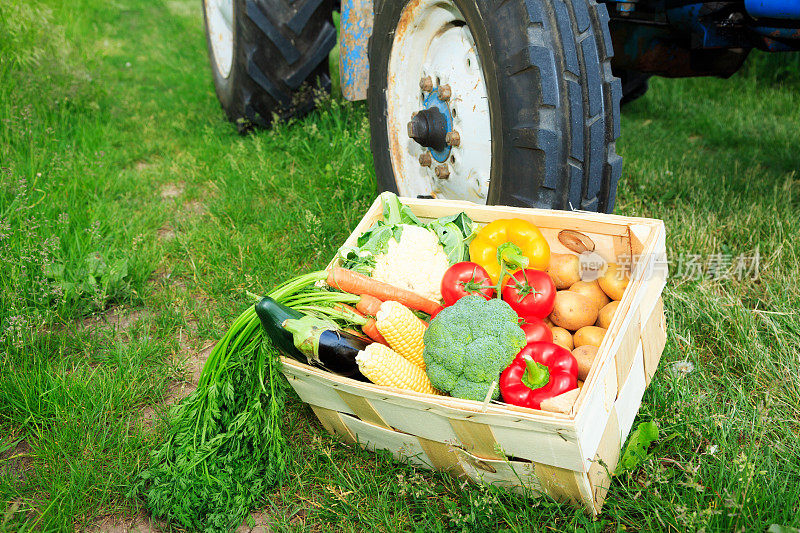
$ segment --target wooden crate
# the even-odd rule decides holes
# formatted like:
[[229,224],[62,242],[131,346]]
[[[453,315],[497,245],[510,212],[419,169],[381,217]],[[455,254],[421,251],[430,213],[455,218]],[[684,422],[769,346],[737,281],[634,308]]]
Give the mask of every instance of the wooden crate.
[[[576,399],[560,406],[560,412],[527,409],[494,402],[487,405],[474,401],[416,393],[350,380],[284,357],[283,373],[303,401],[309,404],[325,428],[349,443],[390,451],[395,457],[423,467],[444,470],[482,482],[517,488],[524,485],[536,494],[545,493],[557,499],[573,502],[593,514],[600,513],[617,462],[646,388],[655,372],[666,340],[665,321],[661,297],[666,275],[664,223],[658,220],[598,214],[477,205],[464,202],[402,198],[402,202],[424,220],[464,211],[479,224],[503,218],[523,218],[539,226],[554,252],[568,253],[556,236],[561,229],[578,230],[594,239],[597,251],[609,261],[622,255],[632,257],[632,277],[588,376]],[[377,199],[345,243],[350,245],[382,215],[381,202]]]

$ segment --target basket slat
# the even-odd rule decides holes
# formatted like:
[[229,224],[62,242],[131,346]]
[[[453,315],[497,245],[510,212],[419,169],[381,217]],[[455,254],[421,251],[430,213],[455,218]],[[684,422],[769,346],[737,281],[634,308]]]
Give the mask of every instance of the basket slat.
[[477,457],[491,459],[503,459],[503,455],[496,451],[499,446],[492,430],[491,426],[466,420],[459,420],[451,419],[450,423],[462,446],[468,451]]
[[595,508],[599,513],[610,486],[611,476],[618,463],[622,443],[620,433],[620,429],[616,409],[614,409],[609,417],[599,446],[588,473],[588,477],[593,491],[593,497]]
[[558,465],[575,470],[583,470],[587,467],[580,452],[577,436],[573,433],[544,433],[540,431],[532,431],[524,427],[514,428],[495,426],[493,432],[500,447],[506,455],[549,465]]
[[580,471],[587,471],[601,440],[603,431],[611,412],[616,395],[617,388],[616,377],[616,367],[614,358],[608,358],[602,368],[597,369],[594,386],[584,402],[583,407],[576,417],[576,425],[579,431],[579,443],[584,463]]
[[353,414],[363,421],[388,429],[392,429],[391,427],[375,409],[368,399],[339,389],[337,393],[350,408]]
[[645,325],[642,332],[642,342],[646,380],[646,384],[649,384],[654,374],[659,362],[666,343],[666,321],[663,309],[663,301],[659,299],[655,308]]
[[418,436],[417,438],[428,459],[435,469],[447,472],[457,476],[465,474],[452,445],[449,445],[427,439]]
[[620,433],[623,438],[628,435],[638,410],[646,385],[642,345],[638,344],[636,349],[632,367],[627,380],[619,392],[615,407],[618,417],[620,429]]
[[415,465],[430,469],[434,467],[432,461],[428,458],[420,444],[418,439],[414,436],[384,428],[365,422],[349,415],[343,415],[341,419],[361,446],[372,450],[381,449],[390,451],[397,460],[406,460]]
[[356,442],[355,438],[343,422],[339,412],[310,404],[310,406],[317,417],[325,429],[330,433],[337,435],[347,443],[352,444]]
[[445,200],[434,202],[427,202],[423,200],[408,198],[403,198],[402,203],[411,206],[414,213],[419,217],[433,219],[462,211],[466,213],[471,219],[477,222],[485,223],[500,219],[513,218],[519,218],[531,221],[541,229],[546,228],[561,230],[568,229],[582,232],[588,234],[592,233],[606,235],[627,235],[630,224],[645,220],[612,215],[589,213],[581,213],[579,217],[572,213],[561,211],[509,207],[505,206],[468,206],[453,204]]
[[640,342],[642,328],[638,315],[633,317],[628,328],[622,332],[619,336],[621,340],[615,354],[615,363],[617,378],[618,393],[624,387],[634,364],[633,360]]
[[472,479],[479,482],[501,486],[520,492],[530,491],[535,497],[542,492],[541,484],[535,470],[537,465],[531,463],[516,461],[495,460],[476,457],[460,449],[455,449],[459,463],[464,473]]
[[290,384],[294,388],[301,400],[308,404],[323,407],[331,410],[349,414],[354,414],[350,408],[343,400],[335,388],[328,386],[320,386],[312,380],[303,379],[303,376],[292,373],[289,369],[294,362],[284,358],[282,361],[282,369]]
[[580,496],[580,490],[578,486],[579,482],[574,471],[564,468],[536,463],[535,468],[535,472],[541,486],[543,492],[557,500],[562,501],[569,501],[573,503],[578,503]]
[[418,406],[412,407],[387,401],[373,403],[375,409],[390,426],[400,431],[417,435],[433,441],[437,441],[441,443],[458,443],[458,438],[453,429],[448,418],[428,410],[420,410]]
[[659,299],[659,303],[642,330],[642,349],[644,353],[644,366],[645,376],[649,385],[658,365],[667,340],[667,321],[663,311],[663,303]]

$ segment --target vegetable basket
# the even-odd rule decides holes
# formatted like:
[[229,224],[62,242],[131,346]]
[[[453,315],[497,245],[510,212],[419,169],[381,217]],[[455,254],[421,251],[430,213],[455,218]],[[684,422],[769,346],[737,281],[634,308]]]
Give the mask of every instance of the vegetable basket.
[[[554,252],[568,253],[556,236],[563,229],[577,230],[595,240],[595,251],[608,260],[626,256],[631,262],[631,279],[583,386],[550,402],[547,410],[534,410],[493,402],[487,403],[399,390],[345,378],[288,358],[282,358],[282,371],[301,399],[308,403],[326,430],[349,442],[371,449],[388,449],[395,457],[425,468],[434,468],[481,482],[516,488],[524,485],[535,494],[545,493],[558,500],[570,501],[592,514],[600,513],[621,448],[629,433],[644,392],[657,367],[666,340],[665,321],[661,296],[666,277],[665,232],[663,221],[602,214],[477,205],[458,201],[401,198],[420,219],[433,219],[463,211],[480,225],[502,218],[522,218],[538,225]],[[359,235],[382,217],[381,199],[376,200],[345,243],[354,245]]]

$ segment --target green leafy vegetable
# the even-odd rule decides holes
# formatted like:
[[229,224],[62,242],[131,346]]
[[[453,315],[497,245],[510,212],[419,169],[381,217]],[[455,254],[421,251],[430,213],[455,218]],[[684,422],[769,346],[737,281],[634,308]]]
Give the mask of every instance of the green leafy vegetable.
[[357,240],[356,246],[342,247],[338,252],[342,267],[365,274],[370,275],[375,267],[375,257],[386,252],[390,237],[400,242],[403,225],[412,225],[422,227],[434,232],[437,236],[451,264],[467,260],[469,243],[477,232],[477,226],[464,212],[439,218],[428,223],[421,221],[408,206],[402,204],[394,193],[385,192],[381,196],[383,207],[383,220],[378,221]]
[[[525,345],[525,334],[518,325],[518,316],[506,302],[495,298],[488,300],[477,294],[472,294],[463,297],[452,305],[444,308],[430,323],[424,334],[424,359],[427,366],[426,372],[434,387],[455,397],[483,401],[502,371],[510,364],[516,355]],[[495,385],[492,396],[495,400],[501,393]]]
[[280,426],[287,385],[277,378],[278,368],[276,353],[264,338],[255,310],[251,307],[237,319],[232,328],[216,346],[202,372],[198,389],[178,405],[171,421],[167,441],[152,455],[149,467],[142,472],[130,493],[142,496],[153,513],[176,522],[189,529],[208,531],[227,531],[236,527],[268,490],[284,478],[288,462],[288,451]]
[[458,229],[461,233],[465,244],[467,246],[478,232],[478,227],[465,212],[460,212],[460,213],[439,218],[432,224],[439,224],[444,225],[452,222]]
[[453,223],[441,224],[435,222],[431,224],[431,228],[437,235],[450,264],[454,264],[466,260],[468,253],[466,246],[464,244],[463,236],[457,226]]
[[647,451],[652,442],[658,439],[659,433],[658,427],[656,423],[652,421],[639,423],[636,430],[630,436],[626,445],[624,452],[615,472],[617,474],[637,468],[647,457]]
[[383,207],[383,215],[386,225],[406,224],[422,226],[426,225],[413,213],[409,207],[401,203],[397,195],[389,192],[383,192],[381,196]]
[[[151,455],[151,460],[130,491],[130,495],[143,497],[152,513],[178,523],[187,529],[207,531],[228,531],[238,526],[268,491],[285,477],[291,458],[281,427],[288,385],[279,375],[278,354],[265,336],[254,305],[239,316],[229,330],[213,349],[202,371],[197,389],[177,406],[172,414],[166,442]],[[320,279],[318,272],[291,279],[268,295],[276,301],[301,300],[297,293]],[[313,291],[318,296],[301,299],[305,303],[326,302],[321,291]]]

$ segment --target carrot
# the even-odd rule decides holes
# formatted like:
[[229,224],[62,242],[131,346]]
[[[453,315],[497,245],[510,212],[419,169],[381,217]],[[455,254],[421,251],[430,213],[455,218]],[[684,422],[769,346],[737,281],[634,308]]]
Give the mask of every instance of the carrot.
[[373,317],[376,316],[383,301],[375,297],[367,294],[361,294],[361,300],[356,305],[356,309],[364,315]]
[[434,314],[441,310],[441,305],[414,293],[373,279],[362,274],[338,267],[334,267],[328,271],[327,283],[331,286],[352,294],[373,296],[383,301],[391,300],[399,302],[410,308],[430,314]]
[[367,335],[374,341],[388,346],[388,343],[378,330],[377,328],[375,319],[369,318],[366,323],[362,327],[362,331]]

